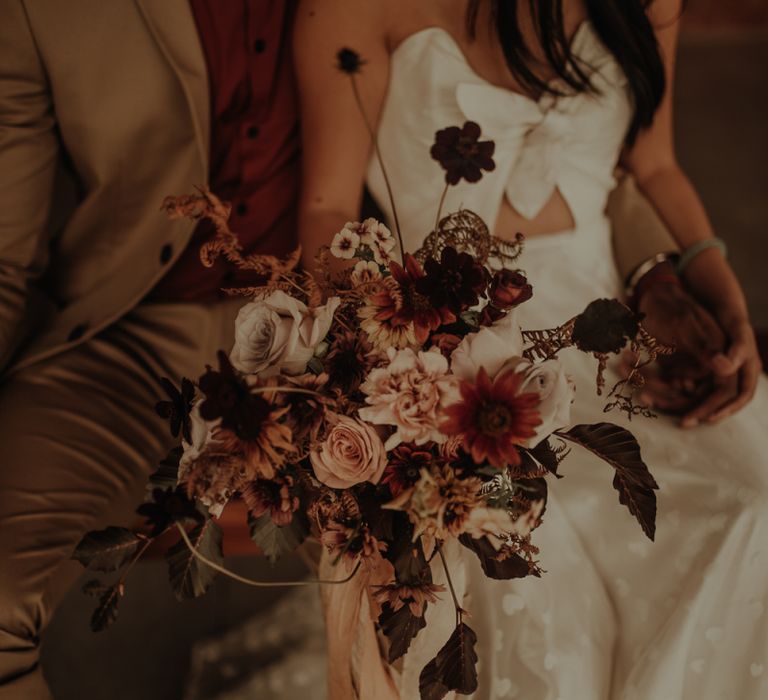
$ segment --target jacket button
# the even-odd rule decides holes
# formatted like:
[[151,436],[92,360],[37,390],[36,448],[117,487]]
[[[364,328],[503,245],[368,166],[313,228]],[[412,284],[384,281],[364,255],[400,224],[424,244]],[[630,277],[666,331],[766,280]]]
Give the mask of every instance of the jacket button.
[[78,324],[71,330],[68,336],[68,342],[73,342],[81,338],[84,334],[88,328],[87,324]]
[[162,247],[160,254],[160,260],[161,264],[165,265],[169,262],[171,258],[173,253],[173,249],[171,244],[167,244]]

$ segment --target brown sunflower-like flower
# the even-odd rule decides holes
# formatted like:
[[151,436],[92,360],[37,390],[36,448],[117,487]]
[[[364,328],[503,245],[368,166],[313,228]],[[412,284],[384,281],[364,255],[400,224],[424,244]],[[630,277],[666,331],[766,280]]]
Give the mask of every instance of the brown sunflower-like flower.
[[271,480],[265,480],[261,479],[251,482],[241,489],[241,494],[250,514],[257,518],[268,512],[273,522],[280,527],[291,523],[294,512],[298,510],[300,504],[294,478],[290,475],[286,474]]
[[258,478],[273,479],[278,471],[285,463],[287,455],[294,453],[296,448],[290,428],[282,419],[290,408],[286,407],[274,407],[261,420],[258,425],[258,432],[252,429],[247,439],[240,438],[236,433],[223,428],[214,429],[213,438],[218,444],[217,448],[224,452],[242,456],[242,474],[245,481]]
[[425,275],[414,282],[414,286],[418,293],[426,297],[436,309],[447,309],[456,316],[467,309],[477,304],[488,283],[488,274],[485,268],[470,255],[463,252],[459,253],[453,246],[447,246],[441,251],[440,261],[430,257],[424,264]]
[[445,465],[421,470],[420,478],[411,488],[407,489],[384,508],[405,511],[414,527],[414,539],[422,534],[442,540],[460,535],[465,522],[472,510],[480,504],[481,480],[475,477],[463,478],[449,466]]
[[387,277],[379,283],[378,290],[372,294],[358,310],[358,316],[360,320],[360,326],[367,335],[370,342],[376,349],[383,351],[390,347],[403,348],[416,346],[417,341],[413,321],[405,314],[400,313],[403,307],[403,293],[398,283],[391,277]]
[[423,345],[431,331],[435,330],[442,325],[454,322],[457,318],[450,309],[443,305],[439,306],[433,304],[430,298],[419,290],[425,277],[425,273],[420,263],[411,254],[405,253],[404,267],[395,262],[390,263],[390,271],[392,276],[399,285],[402,297],[400,308],[394,311],[393,318],[413,322],[417,342]]
[[434,603],[439,599],[437,594],[445,592],[445,586],[425,581],[421,582],[416,581],[405,584],[397,582],[373,587],[373,597],[381,605],[387,603],[395,613],[407,604],[411,613],[418,618],[424,614],[425,604]]
[[349,563],[354,563],[359,559],[363,561],[374,559],[378,559],[387,548],[387,544],[376,539],[366,524],[359,522],[350,524],[329,520],[325,524],[320,536],[320,541],[327,549],[332,557],[345,560]]
[[535,427],[542,423],[538,409],[539,397],[537,393],[519,393],[525,376],[511,369],[501,372],[492,382],[485,369],[481,368],[474,383],[465,381],[460,384],[462,401],[446,408],[447,419],[440,429],[449,436],[463,435],[463,447],[478,465],[486,461],[499,469],[507,465],[519,465],[521,458],[515,445],[523,445],[536,434]]
[[428,469],[437,459],[428,446],[418,446],[408,443],[402,443],[389,453],[389,461],[380,483],[388,485],[391,493],[395,498],[415,484],[421,478],[421,469]]
[[347,395],[357,390],[371,367],[371,359],[372,345],[360,334],[349,331],[345,331],[337,336],[333,341],[327,354],[324,359],[325,368],[328,374],[328,385],[333,388],[337,388]]
[[479,141],[481,130],[477,123],[469,121],[461,127],[452,126],[436,132],[434,144],[430,151],[432,158],[438,161],[445,171],[445,180],[448,185],[457,185],[462,178],[471,184],[481,179],[483,170],[488,171],[494,170],[495,164],[492,157],[495,149],[494,141]]

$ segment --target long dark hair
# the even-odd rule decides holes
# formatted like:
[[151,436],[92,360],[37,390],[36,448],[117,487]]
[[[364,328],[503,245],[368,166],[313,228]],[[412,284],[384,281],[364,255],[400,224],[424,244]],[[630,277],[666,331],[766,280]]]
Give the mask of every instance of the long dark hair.
[[[665,91],[664,67],[653,29],[645,10],[652,0],[585,0],[590,20],[600,39],[611,52],[626,76],[634,104],[634,115],[626,138],[631,144],[640,129],[650,125]],[[572,54],[564,28],[562,0],[528,0],[531,15],[540,42],[547,60],[556,74],[571,90],[577,92],[596,91],[588,76],[589,67],[584,65]],[[508,67],[525,91],[535,94],[547,93],[559,96],[564,94],[532,70],[533,57],[521,34],[518,21],[518,0],[489,0],[492,4],[492,18]],[[466,21],[470,36],[475,37],[478,11],[481,0],[469,0]]]

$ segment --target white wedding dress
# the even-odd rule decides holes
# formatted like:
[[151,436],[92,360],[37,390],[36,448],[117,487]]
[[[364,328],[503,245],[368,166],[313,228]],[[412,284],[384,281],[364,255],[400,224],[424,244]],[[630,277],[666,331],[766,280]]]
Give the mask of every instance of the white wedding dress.
[[[751,406],[720,425],[683,431],[669,418],[628,420],[617,412],[603,414],[604,398],[595,395],[595,360],[573,350],[560,356],[578,386],[572,423],[614,422],[628,426],[640,443],[644,459],[660,484],[656,542],[647,540],[612,488],[612,468],[575,448],[560,469],[566,478],[551,484],[545,523],[533,534],[546,572],[542,577],[507,582],[486,579],[469,550],[454,556],[455,577],[465,585],[471,625],[479,636],[480,685],[474,699],[521,698],[528,700],[756,700],[768,698],[768,453],[768,382],[763,378]],[[557,188],[570,208],[575,229],[529,240],[519,261],[534,287],[534,298],[521,306],[525,328],[553,328],[578,313],[594,298],[621,296],[604,209],[631,112],[625,77],[587,21],[575,35],[572,51],[595,71],[591,78],[601,94],[534,100],[488,83],[473,71],[453,38],[441,28],[426,29],[408,37],[392,55],[390,84],[379,126],[379,144],[392,186],[407,250],[416,250],[433,226],[444,173],[428,154],[436,130],[471,120],[482,126],[482,138],[496,141],[495,168],[478,182],[450,188],[443,212],[469,208],[492,226],[504,197],[526,218],[533,218]],[[446,609],[447,633],[415,641],[406,659],[400,686],[402,700],[418,699],[418,672],[448,638],[453,617]],[[368,187],[384,212],[391,214],[380,166],[372,159],[368,172]],[[433,607],[431,617],[439,624],[440,609]]]

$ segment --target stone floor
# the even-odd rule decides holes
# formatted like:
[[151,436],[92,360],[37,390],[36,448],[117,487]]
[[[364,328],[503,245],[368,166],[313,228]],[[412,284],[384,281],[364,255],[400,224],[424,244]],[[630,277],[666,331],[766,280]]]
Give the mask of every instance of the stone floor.
[[[768,286],[765,282],[768,259],[768,180],[765,167],[768,157],[768,37],[747,40],[724,36],[716,39],[687,38],[680,53],[677,93],[677,134],[680,159],[700,191],[720,236],[729,243],[732,262],[745,286],[756,324],[768,327]],[[179,700],[183,696],[191,649],[197,640],[222,633],[275,602],[278,591],[265,593],[220,579],[206,598],[188,603],[176,604],[167,586],[164,562],[159,561],[141,565],[130,581],[117,624],[110,631],[94,636],[87,627],[92,601],[73,589],[54,619],[44,640],[43,667],[58,700]],[[245,575],[291,577],[303,568],[296,560],[271,569],[260,559],[231,562]]]

